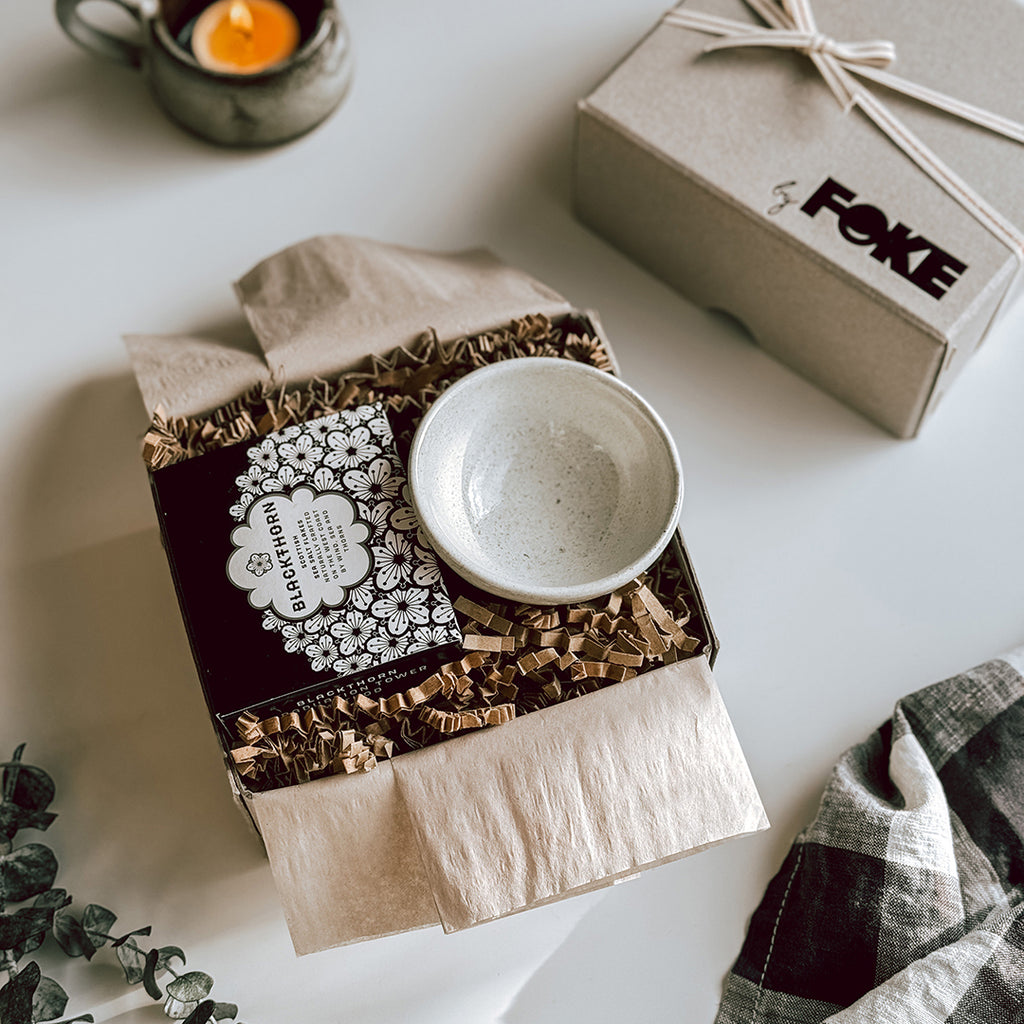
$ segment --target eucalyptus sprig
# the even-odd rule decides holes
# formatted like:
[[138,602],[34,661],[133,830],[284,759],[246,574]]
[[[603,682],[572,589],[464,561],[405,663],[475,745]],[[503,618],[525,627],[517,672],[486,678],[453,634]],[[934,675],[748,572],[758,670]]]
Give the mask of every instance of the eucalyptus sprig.
[[[66,955],[91,960],[104,946],[112,949],[130,985],[141,984],[152,1000],[163,1001],[163,1012],[171,1019],[193,1024],[237,1018],[237,1005],[210,1000],[213,978],[201,971],[178,972],[175,963],[184,968],[187,957],[177,945],[146,949],[135,940],[151,934],[151,925],[117,936],[112,932],[117,916],[99,904],[88,904],[79,916],[71,910],[72,898],[64,889],[52,887],[58,872],[58,861],[49,846],[35,842],[14,846],[14,839],[22,829],[46,830],[57,816],[47,810],[55,795],[55,785],[45,770],[22,763],[23,743],[2,766],[0,809],[0,977],[6,972],[7,980],[0,990],[0,1024],[31,1024],[55,1021],[64,1013],[70,997],[56,981],[43,975],[37,962],[22,963],[23,957],[41,947],[50,934]],[[92,1014],[85,1013],[58,1023],[94,1022]],[[163,975],[173,977],[162,990]]]

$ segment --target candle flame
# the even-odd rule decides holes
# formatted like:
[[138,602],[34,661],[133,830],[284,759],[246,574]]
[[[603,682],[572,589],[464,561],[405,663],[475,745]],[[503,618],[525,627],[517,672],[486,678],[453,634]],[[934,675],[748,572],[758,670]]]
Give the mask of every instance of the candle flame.
[[254,25],[253,14],[245,0],[232,0],[229,10],[229,23],[233,29],[247,36],[252,34]]

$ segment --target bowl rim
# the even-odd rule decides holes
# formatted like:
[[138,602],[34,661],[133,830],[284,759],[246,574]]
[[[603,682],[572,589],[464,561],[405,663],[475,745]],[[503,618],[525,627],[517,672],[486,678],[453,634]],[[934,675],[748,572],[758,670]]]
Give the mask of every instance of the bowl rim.
[[[585,363],[562,357],[525,356],[510,358],[475,369],[455,382],[438,396],[421,419],[410,446],[408,474],[411,501],[420,525],[439,558],[469,583],[488,593],[508,600],[537,605],[571,604],[589,600],[611,593],[651,566],[667,546],[677,529],[684,488],[683,472],[676,443],[660,415],[636,390],[613,373]],[[430,480],[422,478],[423,451],[434,423],[463,395],[495,377],[515,375],[529,368],[535,370],[539,360],[549,364],[560,373],[578,374],[581,381],[588,379],[617,393],[656,429],[667,457],[675,492],[671,511],[658,535],[636,559],[612,573],[582,583],[551,586],[509,586],[506,578],[467,561],[442,542],[419,495],[430,490]]]

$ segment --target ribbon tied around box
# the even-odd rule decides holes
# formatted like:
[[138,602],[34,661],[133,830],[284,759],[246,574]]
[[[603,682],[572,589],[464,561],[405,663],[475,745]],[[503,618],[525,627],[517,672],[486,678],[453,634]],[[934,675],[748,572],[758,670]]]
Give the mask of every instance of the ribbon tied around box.
[[1024,125],[900,77],[885,70],[897,57],[894,44],[881,40],[844,44],[819,31],[809,0],[743,0],[768,25],[764,27],[698,11],[670,10],[663,18],[664,23],[718,37],[705,47],[705,52],[737,47],[769,47],[806,53],[845,112],[856,106],[897,146],[985,228],[1010,249],[1018,263],[1018,274],[1024,267],[1024,234],[962,179],[901,121],[858,78],[863,78],[1024,144]]

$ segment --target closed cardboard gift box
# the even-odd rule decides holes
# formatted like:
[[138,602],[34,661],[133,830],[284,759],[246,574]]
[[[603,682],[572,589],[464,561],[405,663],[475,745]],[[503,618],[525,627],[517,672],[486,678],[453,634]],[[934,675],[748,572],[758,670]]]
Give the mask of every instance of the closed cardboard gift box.
[[[730,838],[768,827],[763,809],[711,672],[715,641],[695,656],[496,726],[403,754],[362,775],[335,776],[254,794],[232,773],[232,785],[263,839],[295,948],[301,954],[349,942],[436,924],[456,930],[602,886]],[[339,236],[311,239],[262,262],[235,286],[261,351],[245,351],[202,337],[131,336],[126,341],[149,413],[161,405],[169,415],[194,415],[213,409],[260,382],[298,383],[356,368],[369,353],[383,354],[433,328],[441,339],[468,336],[531,313],[578,316],[562,297],[483,252],[437,255]]]
[[[952,198],[856,107],[845,112],[806,53],[783,49],[747,47],[704,52],[716,37],[662,20],[578,107],[574,179],[576,211],[582,220],[700,305],[723,310],[742,321],[765,350],[900,438],[914,436],[1017,289],[1020,253]],[[812,0],[819,31],[839,41],[891,40],[897,54],[892,73],[1007,118],[1024,121],[1024,92],[1019,88],[1024,8],[1013,0],[965,4],[952,0],[857,0]],[[867,81],[871,94],[1013,226],[1024,226],[1024,145]],[[692,0],[677,11],[704,12],[762,28],[764,24],[743,0]]]

